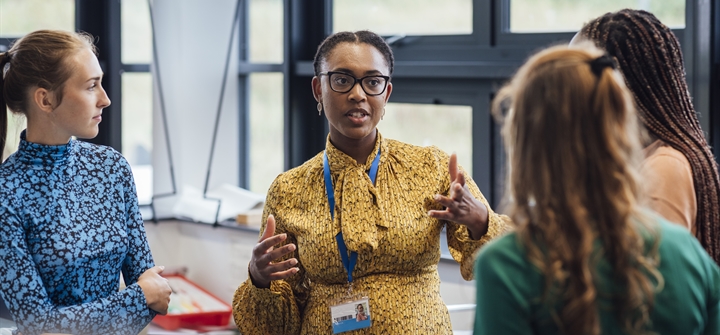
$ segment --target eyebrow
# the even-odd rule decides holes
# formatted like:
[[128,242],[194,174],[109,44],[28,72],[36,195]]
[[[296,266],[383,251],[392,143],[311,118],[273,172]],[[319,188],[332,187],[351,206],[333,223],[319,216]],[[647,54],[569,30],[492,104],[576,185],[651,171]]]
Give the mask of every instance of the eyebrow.
[[[377,70],[369,70],[364,73],[364,75],[384,75],[381,71]],[[353,71],[346,68],[339,68],[331,71],[334,72],[344,72],[349,74],[353,74]]]
[[103,75],[104,75],[104,73],[99,76],[94,77],[90,78],[87,80],[86,81],[86,82],[93,81],[99,81],[101,80]]

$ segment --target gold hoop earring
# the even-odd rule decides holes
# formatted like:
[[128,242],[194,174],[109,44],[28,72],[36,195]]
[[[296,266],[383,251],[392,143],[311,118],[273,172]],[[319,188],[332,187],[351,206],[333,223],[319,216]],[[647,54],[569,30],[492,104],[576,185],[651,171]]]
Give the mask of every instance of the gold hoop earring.
[[317,106],[316,107],[318,111],[318,115],[320,116],[322,115],[322,111],[323,107],[321,102],[318,102]]

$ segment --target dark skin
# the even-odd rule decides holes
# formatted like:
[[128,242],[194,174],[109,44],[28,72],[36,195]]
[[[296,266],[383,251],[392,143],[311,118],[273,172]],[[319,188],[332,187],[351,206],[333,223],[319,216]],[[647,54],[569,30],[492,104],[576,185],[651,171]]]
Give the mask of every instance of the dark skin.
[[[317,101],[323,105],[323,111],[328,121],[330,132],[330,141],[336,148],[352,157],[360,164],[364,164],[374,148],[377,137],[377,125],[380,121],[384,112],[384,108],[392,92],[392,83],[388,83],[383,94],[375,96],[368,95],[362,88],[360,84],[356,84],[348,93],[339,93],[332,90],[329,84],[330,77],[321,75],[313,78],[312,83],[313,93]],[[323,71],[332,71],[346,73],[358,78],[370,75],[389,75],[389,69],[383,55],[376,49],[368,44],[360,43],[339,43],[327,56],[326,60],[323,64]]]
[[[356,160],[357,164],[366,164],[368,157],[372,154],[377,138],[377,125],[380,121],[384,112],[384,108],[392,91],[392,83],[389,83],[384,93],[376,96],[367,95],[358,83],[347,93],[337,93],[330,88],[328,75],[313,77],[312,84],[313,93],[317,101],[321,103],[330,128],[330,141],[338,149]],[[448,196],[437,194],[434,199],[446,208],[442,210],[430,210],[427,215],[437,219],[451,221],[467,226],[471,238],[478,239],[487,233],[489,212],[486,206],[471,194],[465,182],[465,176],[458,170],[456,154],[451,154],[448,169],[451,182]],[[254,248],[249,267],[250,277],[255,287],[268,288],[273,280],[287,279],[299,271],[297,258],[292,258],[279,262],[274,262],[296,250],[295,244],[288,244],[278,248],[274,248],[287,239],[286,234],[275,235],[275,218],[269,214],[266,228],[257,244]],[[350,43],[345,42],[337,45],[327,56],[322,65],[322,72],[331,71],[343,72],[358,78],[370,75],[389,75],[389,68],[382,54],[373,46],[363,43]]]

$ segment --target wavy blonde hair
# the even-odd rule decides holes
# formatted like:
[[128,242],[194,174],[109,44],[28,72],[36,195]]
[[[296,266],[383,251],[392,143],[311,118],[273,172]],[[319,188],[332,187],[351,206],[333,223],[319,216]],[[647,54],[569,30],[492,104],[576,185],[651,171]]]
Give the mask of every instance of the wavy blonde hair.
[[[611,293],[598,291],[596,269],[599,262],[607,262],[613,270],[612,284],[622,289],[610,298],[616,316],[629,334],[644,334],[652,307],[655,289],[662,285],[662,277],[657,270],[658,254],[658,234],[639,209],[639,188],[637,166],[641,159],[640,132],[632,98],[619,72],[608,66],[602,67],[596,75],[590,65],[604,53],[590,44],[583,44],[574,47],[558,46],[539,52],[521,67],[510,83],[500,90],[492,105],[496,114],[504,107],[509,107],[502,133],[508,154],[508,172],[505,204],[507,212],[517,226],[517,236],[526,249],[528,259],[544,273],[546,286],[542,299],[561,331],[566,334],[601,334],[597,300],[599,296]],[[652,246],[644,242],[648,234],[655,235]]]

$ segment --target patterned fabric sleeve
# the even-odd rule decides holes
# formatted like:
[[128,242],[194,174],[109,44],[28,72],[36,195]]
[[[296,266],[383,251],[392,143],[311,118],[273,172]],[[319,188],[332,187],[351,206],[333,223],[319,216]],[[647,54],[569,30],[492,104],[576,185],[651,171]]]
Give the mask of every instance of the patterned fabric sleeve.
[[125,283],[127,287],[139,291],[142,296],[134,307],[139,313],[133,317],[135,323],[139,328],[138,332],[151,322],[157,313],[147,307],[142,290],[137,283],[140,276],[147,270],[153,267],[154,263],[147,239],[142,216],[139,210],[138,200],[134,180],[131,169],[127,161],[121,155],[118,163],[120,163],[123,186],[123,193],[125,197],[125,222],[127,223],[128,247],[128,252],[122,264],[122,272]]
[[[299,262],[298,264],[300,271],[288,279],[272,281],[269,288],[259,288],[252,284],[249,274],[247,280],[236,290],[233,301],[233,313],[235,321],[241,333],[246,334],[291,335],[300,334],[301,328],[301,318],[300,311],[303,303],[302,298],[306,290],[302,283],[305,271]],[[267,217],[273,213],[277,221],[275,235],[285,233],[282,222],[282,217],[275,212],[276,204],[282,203],[283,192],[280,187],[282,175],[274,181],[268,192],[262,220],[261,237],[266,227]],[[278,261],[298,257],[298,249]],[[295,238],[289,233],[283,245],[296,242]]]
[[24,335],[31,335],[44,333],[101,334],[137,334],[144,326],[138,328],[138,320],[149,320],[149,311],[145,304],[144,295],[137,285],[112,294],[102,299],[83,304],[65,307],[55,306],[49,298],[26,245],[23,227],[16,213],[4,205],[0,205],[0,242],[0,279],[0,292],[15,320],[19,331]]
[[[486,234],[477,240],[471,239],[467,227],[461,224],[448,221],[446,226],[448,246],[451,255],[460,265],[461,274],[465,280],[472,280],[474,276],[473,270],[475,254],[482,245],[510,230],[510,221],[509,217],[495,213],[470,175],[461,167],[459,167],[460,172],[465,176],[467,186],[474,197],[482,202],[488,208],[488,230]],[[433,147],[438,163],[438,171],[442,176],[440,180],[445,180],[442,187],[444,194],[448,195],[449,190],[449,173],[448,169],[449,157],[446,153],[437,148]]]
[[447,238],[449,250],[454,259],[461,265],[461,274],[465,280],[473,280],[473,275],[474,256],[480,247],[509,230],[509,224],[510,220],[507,216],[495,213],[491,208],[489,204],[473,181],[469,178],[466,183],[470,189],[471,193],[487,207],[489,213],[488,218],[488,232],[478,240],[474,240],[470,238],[468,230],[466,226],[452,222],[448,222],[447,227]]

